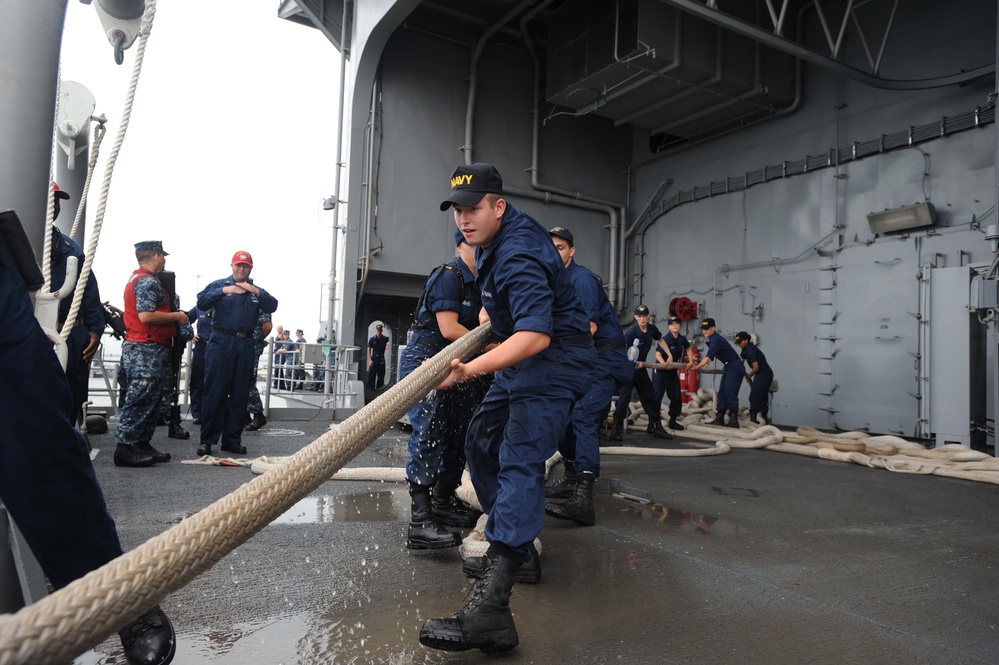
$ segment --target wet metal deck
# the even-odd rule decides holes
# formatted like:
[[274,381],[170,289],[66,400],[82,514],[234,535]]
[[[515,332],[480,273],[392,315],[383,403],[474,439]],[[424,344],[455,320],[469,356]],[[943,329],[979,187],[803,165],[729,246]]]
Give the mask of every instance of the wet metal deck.
[[[521,646],[499,658],[474,651],[454,655],[423,648],[416,637],[423,620],[457,611],[471,583],[462,574],[457,551],[413,552],[405,549],[403,535],[408,517],[408,496],[402,483],[330,482],[162,604],[179,632],[178,663],[526,663],[996,663],[999,655],[999,487],[947,478],[909,475],[761,450],[734,450],[728,455],[695,458],[604,457],[602,476],[650,495],[649,505],[603,493],[596,496],[597,526],[585,528],[548,518],[541,536],[544,577],[540,585],[515,587],[512,603]],[[180,465],[178,458],[193,459],[196,443],[168,440],[160,427],[153,444],[174,454],[173,462],[150,469],[119,469],[111,466],[112,435],[92,436],[93,445],[103,449],[94,463],[126,549],[134,547],[255,477],[248,469]],[[323,422],[285,421],[243,437],[251,455],[290,455],[324,432]],[[349,466],[404,466],[406,434],[392,429]],[[77,663],[122,663],[119,644],[114,639],[78,658]],[[661,442],[631,433],[628,444],[655,446]]]

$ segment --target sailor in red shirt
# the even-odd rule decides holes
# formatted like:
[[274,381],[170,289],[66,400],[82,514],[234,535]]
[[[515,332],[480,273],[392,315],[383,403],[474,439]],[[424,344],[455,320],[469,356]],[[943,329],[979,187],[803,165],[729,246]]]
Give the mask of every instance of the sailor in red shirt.
[[161,241],[143,241],[135,244],[135,255],[140,267],[132,273],[124,292],[124,317],[127,333],[122,349],[122,368],[127,380],[127,390],[115,436],[116,444],[114,459],[115,466],[138,467],[149,466],[157,462],[170,461],[169,453],[160,452],[151,445],[163,393],[172,377],[170,363],[171,341],[175,333],[177,324],[186,324],[187,312],[172,312],[168,295],[155,274],[165,268],[166,255]]

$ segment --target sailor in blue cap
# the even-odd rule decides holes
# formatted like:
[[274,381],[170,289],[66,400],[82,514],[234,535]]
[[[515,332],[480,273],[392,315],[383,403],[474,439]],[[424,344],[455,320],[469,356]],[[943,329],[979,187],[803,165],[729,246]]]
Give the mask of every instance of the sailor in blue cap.
[[[106,324],[97,281],[95,274],[90,272],[84,290],[80,308],[72,330],[66,339],[68,352],[66,372],[73,396],[70,418],[74,423],[78,422],[82,414],[82,405],[87,401],[91,359],[96,354]],[[50,283],[55,287],[62,285],[65,280],[68,259],[72,256],[78,258],[78,275],[82,272],[85,254],[81,246],[53,225],[52,230]],[[73,299],[73,292],[59,302],[58,326],[61,331],[68,317]],[[60,200],[70,199],[70,195],[54,183],[55,219],[61,212]]]
[[634,368],[626,355],[624,339],[617,315],[606,294],[600,277],[574,260],[576,250],[572,233],[564,227],[556,227],[548,231],[563,261],[570,280],[587,315],[598,358],[596,371],[584,397],[574,405],[571,421],[558,447],[565,461],[564,473],[559,479],[546,487],[546,497],[550,499],[569,499],[561,503],[553,501],[546,502],[546,513],[559,519],[568,519],[587,526],[595,524],[595,513],[593,505],[593,484],[599,476],[600,464],[598,429],[600,422],[605,419],[617,383],[630,380]]
[[662,427],[661,416],[661,404],[656,401],[654,388],[644,364],[654,340],[658,349],[667,355],[669,363],[674,360],[661,332],[655,324],[650,323],[651,312],[645,304],[639,304],[634,311],[635,323],[624,332],[625,343],[630,347],[629,356],[634,362],[632,377],[619,385],[617,402],[615,410],[611,441],[621,441],[628,417],[630,400],[633,389],[637,392],[641,404],[649,420],[649,432],[654,437],[664,439],[672,439],[672,435]]
[[124,318],[127,334],[122,347],[122,366],[128,384],[115,435],[116,445],[113,461],[117,466],[140,467],[170,460],[170,455],[154,448],[150,443],[159,415],[163,396],[173,376],[170,360],[172,346],[178,325],[187,325],[188,313],[181,311],[173,311],[169,296],[157,276],[165,267],[168,254],[164,249],[161,241],[142,241],[135,244],[135,255],[140,267],[132,273],[124,292]]
[[774,379],[773,371],[765,355],[751,339],[751,335],[745,331],[739,331],[735,337],[736,344],[742,349],[740,356],[746,363],[750,369],[745,378],[751,389],[749,399],[749,416],[752,423],[757,424],[757,414],[762,415],[765,422],[768,422],[768,399],[771,385]]
[[725,426],[724,416],[727,410],[729,414],[729,420],[727,426],[738,428],[738,395],[742,380],[745,375],[745,369],[741,359],[730,343],[717,332],[715,319],[709,317],[701,320],[701,328],[708,341],[708,346],[704,358],[691,369],[696,370],[705,367],[708,363],[717,358],[724,365],[717,396],[717,407],[715,420],[706,424]]
[[584,395],[596,368],[596,355],[587,318],[546,228],[508,203],[502,193],[502,177],[492,164],[475,163],[458,166],[451,175],[449,196],[440,204],[441,211],[453,208],[454,221],[468,243],[476,247],[477,283],[499,345],[465,364],[456,358],[439,389],[495,371],[494,381],[467,428],[466,455],[477,496],[489,518],[484,532],[489,545],[479,579],[466,606],[451,618],[427,620],[420,631],[420,643],[437,649],[458,650],[477,648],[490,653],[511,650],[519,640],[508,603],[518,569],[537,554],[530,547],[544,522],[544,462],[554,453],[568,423],[573,404]]
[[[488,378],[480,377],[459,387],[433,392],[409,410],[408,415],[413,430],[408,441],[407,477],[411,499],[411,519],[407,533],[407,547],[411,549],[438,549],[458,546],[461,541],[460,534],[445,529],[444,525],[465,528],[473,528],[479,513],[464,506],[455,496],[465,464],[464,439],[469,420],[489,385]],[[414,321],[407,344],[400,357],[400,377],[404,378],[445,347],[478,326],[481,298],[475,283],[475,248],[467,244],[456,227],[454,233],[458,257],[436,268],[429,276],[414,313]]]

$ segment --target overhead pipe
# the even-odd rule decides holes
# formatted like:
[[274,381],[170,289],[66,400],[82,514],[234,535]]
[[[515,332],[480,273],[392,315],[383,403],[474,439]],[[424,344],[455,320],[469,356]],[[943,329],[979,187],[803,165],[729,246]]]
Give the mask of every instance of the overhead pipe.
[[692,0],[661,0],[659,1],[767,45],[798,58],[834,71],[872,87],[891,90],[909,90],[932,89],[966,82],[996,72],[995,62],[973,69],[950,75],[928,79],[898,80],[887,79],[867,73],[837,60],[823,55],[752,24],[724,13],[708,5]]
[[470,59],[469,90],[466,107],[465,130],[465,139],[463,149],[466,164],[472,164],[474,121],[474,115],[477,87],[477,75],[478,61],[485,46],[489,39],[515,17],[538,0],[523,0],[500,19],[494,23],[481,35],[474,48]]

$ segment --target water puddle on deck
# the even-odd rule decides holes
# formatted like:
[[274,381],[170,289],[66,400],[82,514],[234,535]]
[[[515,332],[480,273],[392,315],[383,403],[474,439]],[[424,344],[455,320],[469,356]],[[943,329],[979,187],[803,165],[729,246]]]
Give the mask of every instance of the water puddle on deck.
[[408,519],[410,504],[409,495],[404,492],[378,491],[356,493],[343,496],[312,496],[304,498],[272,522],[272,524],[309,524],[358,521],[392,521]]

